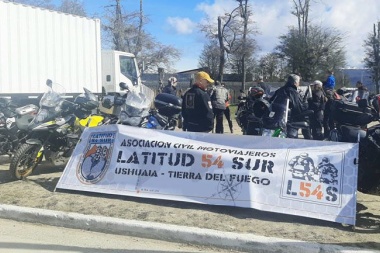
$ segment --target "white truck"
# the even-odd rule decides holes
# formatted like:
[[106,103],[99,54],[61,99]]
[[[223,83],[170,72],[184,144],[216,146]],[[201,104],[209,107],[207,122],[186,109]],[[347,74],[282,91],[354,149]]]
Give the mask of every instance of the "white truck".
[[0,96],[8,96],[14,98],[28,98],[36,97],[46,89],[45,82],[50,79],[64,87],[66,95],[75,95],[83,92],[83,86],[96,93],[119,91],[119,83],[123,82],[133,89],[142,89],[140,75],[134,55],[129,53],[109,50],[101,50],[100,20],[66,14],[55,11],[0,0]]

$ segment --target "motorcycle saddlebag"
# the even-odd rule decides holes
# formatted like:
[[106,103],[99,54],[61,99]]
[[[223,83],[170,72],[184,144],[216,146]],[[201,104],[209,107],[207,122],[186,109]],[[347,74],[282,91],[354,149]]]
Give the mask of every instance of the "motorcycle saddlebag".
[[374,119],[370,108],[366,107],[363,108],[358,106],[356,103],[349,102],[345,102],[341,100],[332,100],[330,108],[332,118],[336,121],[341,124],[345,124],[358,126],[365,125],[373,121]]
[[246,133],[246,135],[262,135],[263,122],[262,119],[253,115],[249,115],[247,118]]
[[155,97],[154,104],[155,107],[158,111],[161,114],[168,117],[173,117],[173,116],[178,114],[181,112],[182,104],[182,99],[174,95],[165,93],[160,93]]

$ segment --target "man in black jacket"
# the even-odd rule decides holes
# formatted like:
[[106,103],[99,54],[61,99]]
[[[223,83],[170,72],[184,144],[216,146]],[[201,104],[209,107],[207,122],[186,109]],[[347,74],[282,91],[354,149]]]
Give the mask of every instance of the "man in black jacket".
[[177,79],[174,77],[170,77],[168,80],[168,84],[163,88],[162,93],[166,93],[171,94],[176,96],[177,94],[177,87],[176,89],[177,83]]
[[206,90],[209,85],[214,82],[206,72],[202,71],[195,74],[194,84],[191,89],[186,92],[183,97],[182,108],[182,115],[184,120],[183,125],[183,131],[202,132],[209,132],[213,129],[214,123],[214,116],[211,103],[210,97]]
[[[297,89],[300,84],[301,77],[295,74],[292,74],[288,76],[286,84],[277,90],[271,98],[270,101],[272,103],[276,103],[285,105],[288,98],[289,100],[289,108],[291,111],[291,116],[290,114],[291,119],[296,119],[297,121],[304,120],[299,118],[299,114],[303,112],[308,109],[308,103],[302,99]],[[287,127],[287,138],[298,138],[298,129],[290,127]],[[310,136],[305,136],[305,138],[310,138]]]

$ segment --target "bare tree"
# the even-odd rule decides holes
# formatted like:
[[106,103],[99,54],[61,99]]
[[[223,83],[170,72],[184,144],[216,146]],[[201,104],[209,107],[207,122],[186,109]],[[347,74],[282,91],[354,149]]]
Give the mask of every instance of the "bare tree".
[[[217,39],[219,44],[219,48],[220,52],[219,57],[219,71],[217,76],[217,80],[223,81],[223,75],[225,71],[226,66],[229,62],[228,56],[235,54],[234,59],[235,61],[239,52],[240,56],[240,61],[242,60],[242,56],[244,56],[244,61],[245,61],[249,52],[252,52],[245,48],[256,41],[252,40],[248,43],[248,37],[245,37],[244,34],[249,34],[249,29],[244,27],[244,19],[242,19],[242,15],[245,15],[245,9],[240,4],[229,13],[218,17],[217,22],[217,28],[215,27],[215,23],[210,20],[206,24],[200,25],[201,32],[204,32],[207,37],[211,39]],[[234,66],[238,66],[243,74],[243,69],[247,68],[240,63],[239,65],[234,64]],[[250,12],[249,13],[247,9],[247,16]]]
[[299,34],[304,36],[307,37],[308,31],[308,25],[309,19],[308,19],[310,7],[310,0],[293,0],[294,5],[294,9],[291,13],[297,17],[298,23],[298,28]]
[[70,14],[81,16],[87,16],[86,12],[83,5],[83,2],[76,0],[62,0],[61,5],[56,9],[59,11]]
[[370,33],[364,43],[365,53],[366,55],[363,61],[366,68],[370,69],[372,79],[375,84],[376,88],[376,93],[379,94],[380,92],[379,86],[380,78],[380,22],[377,22],[377,28],[375,23],[373,26],[373,33]]
[[136,57],[141,71],[144,65],[144,67],[147,72],[156,72],[158,67],[163,67],[171,71],[172,66],[175,61],[179,59],[180,55],[179,51],[171,45],[164,45],[155,40],[155,38],[144,30],[144,26],[149,20],[143,15],[143,1],[140,0],[140,11],[127,13],[123,9],[119,0],[115,0],[115,5],[108,6],[105,20],[107,20],[103,26],[105,32],[112,39],[111,43],[116,51],[117,50],[133,53]]

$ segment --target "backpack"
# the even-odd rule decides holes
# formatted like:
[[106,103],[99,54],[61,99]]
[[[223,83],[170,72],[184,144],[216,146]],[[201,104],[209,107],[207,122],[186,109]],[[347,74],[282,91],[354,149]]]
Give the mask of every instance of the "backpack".
[[228,101],[228,90],[223,87],[219,85],[212,90],[211,99],[212,107],[218,109],[222,109],[222,110],[226,109],[226,101]]

